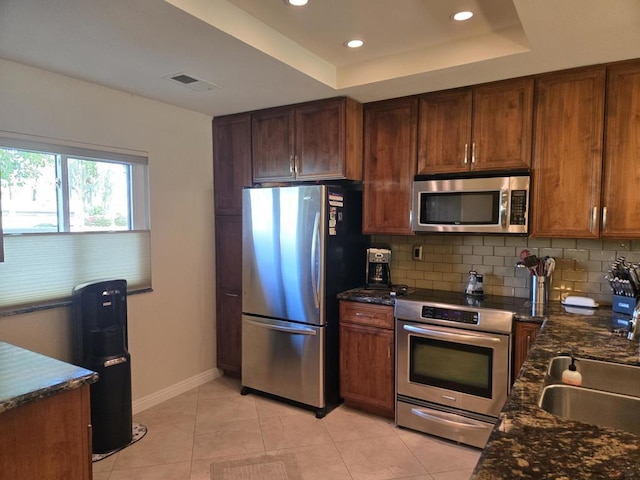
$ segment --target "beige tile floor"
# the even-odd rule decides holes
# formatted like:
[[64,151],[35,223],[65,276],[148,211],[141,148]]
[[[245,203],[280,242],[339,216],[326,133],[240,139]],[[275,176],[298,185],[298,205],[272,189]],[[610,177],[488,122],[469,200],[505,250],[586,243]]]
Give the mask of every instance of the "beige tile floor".
[[397,427],[390,421],[341,406],[319,421],[312,412],[254,395],[241,396],[239,381],[226,377],[222,377],[142,412],[134,418],[148,428],[148,434],[137,443],[93,465],[94,480],[210,480],[210,463],[217,461],[288,452],[294,454],[304,480],[378,480],[395,479],[418,480],[468,480],[481,451]]

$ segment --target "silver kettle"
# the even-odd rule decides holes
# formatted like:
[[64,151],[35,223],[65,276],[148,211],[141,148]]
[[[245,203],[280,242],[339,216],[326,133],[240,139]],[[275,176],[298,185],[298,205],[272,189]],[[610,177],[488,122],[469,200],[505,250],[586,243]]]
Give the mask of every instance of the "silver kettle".
[[484,294],[483,287],[483,275],[479,274],[475,271],[469,271],[469,277],[467,286],[465,290],[465,295],[477,296],[481,296]]

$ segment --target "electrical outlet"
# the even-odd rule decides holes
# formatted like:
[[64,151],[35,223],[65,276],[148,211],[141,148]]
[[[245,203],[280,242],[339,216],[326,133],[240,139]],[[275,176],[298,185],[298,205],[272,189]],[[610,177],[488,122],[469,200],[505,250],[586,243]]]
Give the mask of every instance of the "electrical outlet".
[[412,258],[415,260],[422,260],[422,246],[420,245],[414,245],[412,248]]

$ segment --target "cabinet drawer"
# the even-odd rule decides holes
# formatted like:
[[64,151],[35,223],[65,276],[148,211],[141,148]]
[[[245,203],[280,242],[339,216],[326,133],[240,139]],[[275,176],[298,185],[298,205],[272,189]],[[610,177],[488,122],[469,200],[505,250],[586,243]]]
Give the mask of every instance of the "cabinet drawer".
[[341,322],[358,324],[388,329],[394,329],[394,324],[393,307],[384,305],[373,305],[365,303],[345,301],[340,301],[340,320]]

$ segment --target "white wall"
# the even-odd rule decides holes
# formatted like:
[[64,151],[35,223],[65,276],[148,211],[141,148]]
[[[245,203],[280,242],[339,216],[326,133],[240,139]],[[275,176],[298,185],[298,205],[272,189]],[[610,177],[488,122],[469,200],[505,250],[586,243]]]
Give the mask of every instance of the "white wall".
[[[129,347],[132,358],[132,387],[134,400],[153,395],[162,390],[215,369],[215,330],[213,188],[211,117],[86,82],[0,59],[0,130],[87,144],[147,152],[149,160],[151,215],[152,292],[130,296],[128,302]],[[59,308],[40,312],[0,318],[0,340],[11,343],[64,360],[70,360],[70,308]],[[2,277],[0,264],[0,281],[11,281]]]

